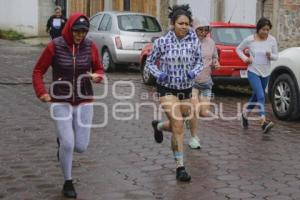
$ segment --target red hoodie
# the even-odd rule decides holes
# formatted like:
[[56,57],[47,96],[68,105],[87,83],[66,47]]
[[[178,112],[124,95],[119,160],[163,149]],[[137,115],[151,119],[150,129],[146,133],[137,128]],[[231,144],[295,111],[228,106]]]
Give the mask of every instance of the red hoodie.
[[[53,41],[51,41],[44,50],[38,60],[33,70],[32,79],[33,86],[37,97],[41,97],[43,95],[48,93],[45,87],[44,81],[43,80],[43,76],[47,71],[49,67],[52,63],[55,53],[55,47]],[[73,41],[73,37],[71,29],[74,23],[77,19],[81,17],[85,17],[88,21],[87,17],[81,13],[73,13],[75,14],[71,15],[63,29],[62,36],[68,45],[69,47],[70,52],[72,52],[73,46],[75,45]],[[98,50],[94,42],[93,42],[91,47],[92,47],[91,51],[92,65],[92,72],[98,74],[102,77],[104,76],[104,72],[102,63],[98,55]],[[102,79],[98,81],[100,83]]]

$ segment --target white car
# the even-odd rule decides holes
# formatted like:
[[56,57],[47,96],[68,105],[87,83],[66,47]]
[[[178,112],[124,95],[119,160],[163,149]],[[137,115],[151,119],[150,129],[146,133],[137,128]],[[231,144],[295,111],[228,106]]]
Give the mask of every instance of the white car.
[[280,51],[278,60],[271,63],[271,74],[269,83],[268,88],[268,95],[271,102],[273,111],[275,115],[278,119],[285,120],[294,120],[300,117],[300,55],[300,47],[293,47],[283,50],[281,53]]
[[139,58],[142,48],[149,43],[155,38],[162,36],[162,30],[160,25],[156,18],[147,14],[142,13],[128,12],[106,11],[104,12],[100,12],[91,17],[90,22],[90,29],[87,37],[95,42],[102,57],[103,66],[105,71],[114,71],[118,64],[124,64],[129,65],[133,64],[137,66],[139,65]]

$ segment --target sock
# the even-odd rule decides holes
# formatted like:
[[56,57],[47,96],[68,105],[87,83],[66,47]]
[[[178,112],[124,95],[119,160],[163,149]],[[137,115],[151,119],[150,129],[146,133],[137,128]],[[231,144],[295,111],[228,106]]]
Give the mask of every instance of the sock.
[[183,163],[183,153],[181,152],[175,152],[174,156],[175,155],[176,164],[176,168],[184,166]]
[[160,131],[163,131],[164,122],[159,122],[157,125],[157,129]]

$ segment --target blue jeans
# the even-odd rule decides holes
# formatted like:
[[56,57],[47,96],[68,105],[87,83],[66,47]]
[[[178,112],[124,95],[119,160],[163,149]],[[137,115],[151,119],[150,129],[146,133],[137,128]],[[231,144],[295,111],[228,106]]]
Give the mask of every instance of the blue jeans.
[[193,86],[193,88],[197,89],[198,91],[199,89],[199,96],[204,97],[206,97],[211,98],[212,96],[212,87],[213,83],[201,83],[195,82]]
[[249,104],[247,107],[247,112],[251,111],[257,104],[259,107],[259,115],[261,116],[265,116],[265,90],[269,80],[269,76],[267,77],[262,77],[252,72],[248,71],[248,80],[253,91],[252,95],[248,102]]

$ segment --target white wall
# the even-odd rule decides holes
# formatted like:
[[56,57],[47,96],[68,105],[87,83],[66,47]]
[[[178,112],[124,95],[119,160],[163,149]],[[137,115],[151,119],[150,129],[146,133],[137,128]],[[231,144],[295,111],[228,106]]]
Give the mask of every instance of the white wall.
[[37,35],[38,33],[38,0],[0,0],[0,29],[7,30],[11,29],[20,32],[24,33],[26,35]]
[[113,6],[112,5],[112,1],[110,0],[104,0],[104,11],[111,11]]
[[[257,0],[221,0],[224,1],[224,16],[223,21],[229,21],[229,20],[232,15],[231,22],[255,24],[256,22],[256,10]],[[215,21],[216,14],[219,14],[214,12],[219,12],[216,6],[217,6],[217,0],[177,0],[178,5],[179,4],[190,4],[191,8],[192,8],[193,16],[198,17],[204,17],[208,19],[210,21]]]
[[180,4],[189,4],[192,10],[193,17],[202,18],[204,17],[205,18],[209,21],[212,21],[211,6],[211,0],[178,0],[177,3]]
[[229,21],[229,20],[232,15],[231,22],[242,23],[255,24],[256,22],[256,0],[225,0],[225,10],[224,21]]
[[39,35],[48,35],[48,33],[46,33],[46,25],[48,20],[51,15],[53,15],[54,11],[55,5],[53,0],[39,0],[39,6],[38,10],[39,12],[38,23],[38,27]]

